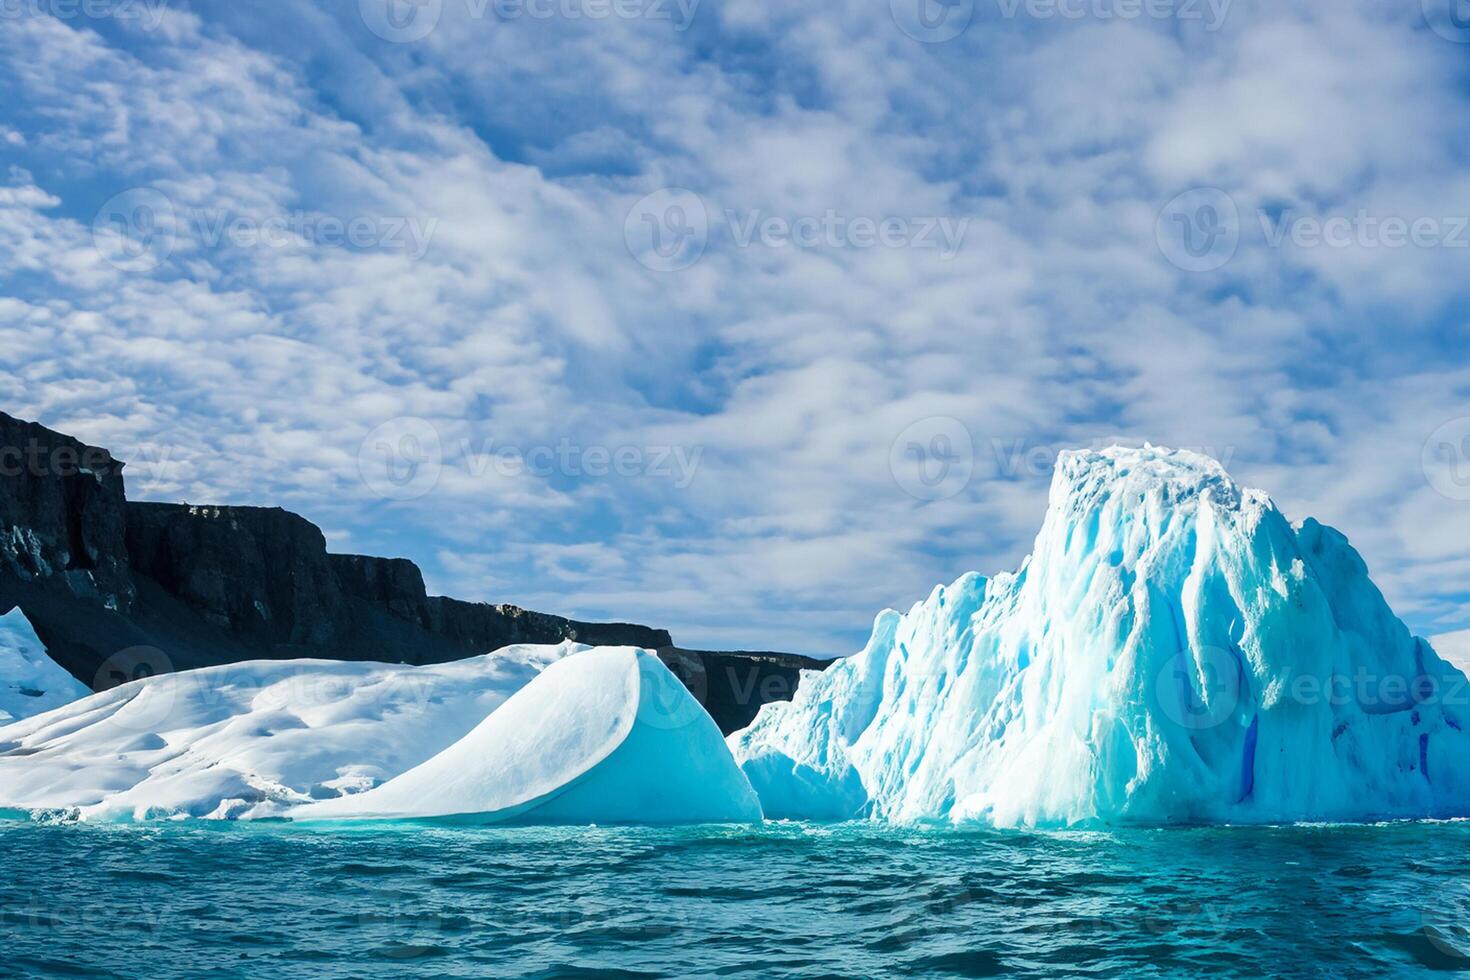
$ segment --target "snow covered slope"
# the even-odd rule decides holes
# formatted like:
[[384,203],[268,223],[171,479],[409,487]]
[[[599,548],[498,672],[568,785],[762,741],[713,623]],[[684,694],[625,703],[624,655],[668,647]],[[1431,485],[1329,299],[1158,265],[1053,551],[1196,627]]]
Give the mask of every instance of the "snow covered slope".
[[762,819],[757,797],[731,757],[713,720],[653,653],[626,647],[593,649],[553,664],[459,742],[404,774],[365,794],[299,807],[290,816],[300,819],[452,817],[476,822],[585,823],[641,822],[648,823],[747,822]]
[[127,684],[18,723],[0,727],[0,807],[72,809],[89,819],[138,819],[173,816],[254,817],[276,815],[292,804],[366,790],[421,763],[457,741],[548,665],[585,648],[569,643],[558,646],[515,646],[456,663],[423,667],[310,660],[248,663],[157,676]]
[[1345,537],[1311,519],[1294,528],[1262,492],[1238,488],[1215,461],[1186,451],[1115,449],[1061,455],[1044,525],[1022,569],[989,580],[970,573],[904,614],[882,613],[866,650],[823,673],[805,676],[793,702],[766,704],[751,727],[728,740],[771,818],[872,816],[901,820],[974,820],[1000,825],[1308,820],[1470,814],[1470,694],[1463,676],[1396,620]]
[[51,660],[24,613],[18,607],[0,617],[0,725],[45,712],[91,694],[88,688]]

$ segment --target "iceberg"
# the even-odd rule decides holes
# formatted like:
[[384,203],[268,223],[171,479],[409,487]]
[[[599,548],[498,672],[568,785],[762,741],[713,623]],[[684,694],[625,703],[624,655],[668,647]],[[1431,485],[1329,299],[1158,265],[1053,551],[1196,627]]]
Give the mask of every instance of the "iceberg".
[[766,704],[750,727],[728,738],[732,752],[756,790],[768,818],[973,822],[1005,827],[1342,820],[1470,815],[1470,698],[1466,678],[1397,620],[1344,535],[1311,519],[1292,525],[1262,491],[1239,488],[1215,460],[1187,451],[1115,448],[1062,454],[1056,466],[1047,513],[1031,554],[1014,574],[964,576],[903,614],[882,612],[865,649],[821,673],[805,673],[793,702]]
[[159,675],[135,681],[0,728],[0,808],[56,811],[85,820],[135,820],[188,817],[225,819],[278,816],[298,804],[369,790],[452,746],[546,667],[587,648],[569,642],[558,646],[514,646],[452,664],[420,666],[311,660],[256,662]]
[[299,820],[438,818],[477,823],[682,823],[755,822],[762,819],[758,798],[731,756],[716,724],[656,655],[636,648],[595,648],[552,664],[461,740],[416,767],[366,793],[297,807],[289,815]]
[[90,690],[50,658],[32,626],[20,608],[16,607],[0,618],[0,726],[52,710],[90,694]]

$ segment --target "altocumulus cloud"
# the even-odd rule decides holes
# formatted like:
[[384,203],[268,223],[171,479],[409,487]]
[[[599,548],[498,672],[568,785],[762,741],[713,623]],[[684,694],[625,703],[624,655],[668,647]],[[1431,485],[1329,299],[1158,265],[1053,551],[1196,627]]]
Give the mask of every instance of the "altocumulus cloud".
[[[136,495],[295,506],[325,527],[336,546],[415,557],[438,589],[577,614],[657,621],[691,644],[783,647],[838,654],[855,646],[877,608],[906,604],[962,571],[1014,567],[1042,514],[1048,464],[1060,448],[1126,438],[1208,449],[1296,516],[1314,515],[1349,532],[1410,624],[1427,633],[1470,626],[1470,539],[1470,366],[1465,365],[1466,255],[1447,233],[1410,240],[1412,227],[1447,229],[1468,215],[1466,46],[1433,6],[1279,4],[961,3],[937,22],[912,3],[493,4],[275,3],[269,20],[229,2],[63,5],[38,1],[4,6],[0,205],[0,399],[6,408],[117,449]],[[1280,229],[1336,222],[1356,232],[1327,245]],[[1385,219],[1404,223],[1405,245],[1384,238]]]

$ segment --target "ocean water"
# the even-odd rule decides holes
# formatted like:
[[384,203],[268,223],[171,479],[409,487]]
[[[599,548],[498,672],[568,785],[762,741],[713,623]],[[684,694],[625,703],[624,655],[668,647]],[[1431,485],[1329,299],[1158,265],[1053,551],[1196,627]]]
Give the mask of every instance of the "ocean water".
[[773,824],[762,828],[455,829],[408,825],[309,830],[282,824],[53,825],[0,820],[0,975],[150,977],[623,977],[1126,976],[1237,975],[1378,977],[1470,968],[1470,823],[1049,833],[888,829],[864,825]]

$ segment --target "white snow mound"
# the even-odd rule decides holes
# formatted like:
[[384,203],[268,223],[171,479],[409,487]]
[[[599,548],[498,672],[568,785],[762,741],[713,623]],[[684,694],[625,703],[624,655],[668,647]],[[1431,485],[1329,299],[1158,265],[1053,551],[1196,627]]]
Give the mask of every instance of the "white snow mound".
[[1294,528],[1263,492],[1239,488],[1216,461],[1196,454],[1149,448],[1064,453],[1057,463],[1048,512],[1032,553],[1016,574],[966,575],[903,614],[881,613],[866,649],[822,673],[805,674],[793,702],[766,704],[751,726],[728,740],[770,817],[972,821],[1001,825],[1339,820],[1470,815],[1470,694],[1465,677],[1404,628],[1370,580],[1364,563],[1341,534],[1310,519]]
[[90,690],[50,658],[29,621],[19,607],[0,617],[0,726],[46,712],[90,694]]
[[420,667],[310,660],[254,662],[148,677],[0,729],[0,808],[63,810],[83,819],[137,820],[176,817],[246,818],[276,816],[294,804],[368,790],[435,755],[456,742],[549,664],[587,648],[568,642],[559,646],[514,646],[455,663]]
[[633,648],[595,648],[553,664],[457,743],[413,769],[365,794],[298,807],[290,814],[294,819],[389,818],[443,818],[478,823],[659,823],[750,822],[761,820],[760,805],[747,779],[736,766],[713,720],[654,654]]

